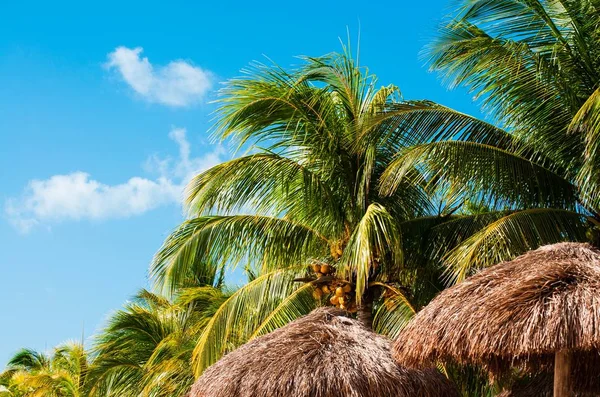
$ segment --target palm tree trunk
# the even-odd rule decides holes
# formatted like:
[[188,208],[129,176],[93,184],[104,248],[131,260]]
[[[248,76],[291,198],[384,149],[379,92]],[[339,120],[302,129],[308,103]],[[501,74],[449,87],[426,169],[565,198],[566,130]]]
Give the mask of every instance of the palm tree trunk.
[[373,294],[370,288],[365,291],[361,303],[358,307],[357,314],[357,320],[363,324],[366,328],[371,329],[373,328]]

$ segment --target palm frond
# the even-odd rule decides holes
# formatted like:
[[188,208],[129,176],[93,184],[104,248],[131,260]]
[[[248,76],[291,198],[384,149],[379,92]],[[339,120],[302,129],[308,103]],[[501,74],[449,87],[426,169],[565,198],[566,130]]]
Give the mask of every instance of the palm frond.
[[233,267],[242,261],[258,264],[260,269],[273,269],[286,266],[290,263],[303,263],[309,256],[314,256],[320,252],[327,252],[327,239],[315,231],[303,225],[281,218],[253,215],[233,215],[231,216],[209,216],[192,219],[185,222],[169,236],[151,264],[151,275],[157,286],[170,293],[178,284],[194,263],[206,263],[217,268],[228,266]]
[[305,82],[298,81],[298,77],[277,67],[268,67],[264,65],[258,65],[246,71],[247,78],[230,80],[221,92],[222,97],[219,101],[218,120],[216,127],[216,136],[222,139],[231,138],[241,146],[247,143],[255,145],[266,143],[269,151],[277,152],[283,150],[302,148],[306,151],[317,156],[324,154],[334,162],[342,161],[335,151],[339,146],[341,137],[338,133],[339,119],[335,113],[338,108],[331,94],[328,90],[311,86]]
[[403,260],[402,243],[400,232],[397,226],[397,221],[379,204],[373,202],[367,209],[363,217],[355,228],[340,259],[340,266],[338,270],[344,279],[355,279],[356,300],[359,305],[370,279],[376,272],[391,273],[401,265]]
[[392,339],[396,339],[400,332],[413,317],[416,313],[415,309],[403,292],[396,288],[386,286],[387,290],[392,292],[391,296],[387,296],[376,309],[373,321],[373,330],[378,333],[385,335]]
[[317,58],[311,57],[302,57],[307,62],[301,69],[299,75],[299,81],[315,82],[324,83],[329,91],[333,92],[345,114],[345,118],[351,120],[359,120],[369,109],[372,98],[376,94],[374,89],[376,82],[375,76],[369,75],[367,70],[361,69],[345,47],[343,54],[334,53],[327,56]]
[[45,354],[32,349],[20,349],[16,354],[12,356],[7,365],[10,368],[15,368],[29,370],[40,370],[49,368],[51,361],[50,357]]
[[259,326],[248,339],[253,339],[271,332],[302,316],[309,314],[314,309],[318,306],[318,302],[314,298],[312,294],[314,287],[311,283],[306,283],[297,289],[284,299]]
[[278,215],[283,214],[290,218],[302,220],[319,219],[320,230],[332,229],[332,235],[340,231],[335,229],[344,215],[340,212],[339,198],[321,178],[318,173],[296,160],[273,153],[259,153],[238,158],[218,165],[196,176],[188,185],[186,202],[189,208],[188,215],[196,217],[213,213],[228,214],[248,208],[260,214]]
[[[485,203],[492,202],[494,208],[541,206],[573,209],[577,204],[577,192],[575,187],[567,180],[552,171],[511,152],[493,146],[473,142],[453,141],[440,141],[414,146],[399,153],[398,157],[391,163],[381,179],[381,190],[383,194],[391,194],[407,176],[415,175],[419,179],[410,181],[414,184],[429,183],[433,190],[439,184],[449,183],[451,187],[450,192],[460,191],[474,201]],[[419,169],[421,173],[409,174],[415,168]]]
[[600,210],[600,168],[600,87],[586,101],[574,117],[569,127],[571,134],[583,135],[585,142],[585,149],[583,153],[583,164],[578,173],[576,180],[581,191],[581,195],[588,205],[596,211]]
[[293,280],[306,270],[306,266],[298,265],[273,271],[262,275],[242,287],[232,294],[221,306],[213,316],[207,325],[197,343],[193,353],[193,370],[197,377],[206,369],[226,353],[246,342],[277,307],[291,294],[297,289],[297,283]]
[[434,102],[425,100],[418,101],[406,101],[387,104],[383,111],[368,119],[363,128],[362,139],[358,142],[361,146],[367,143],[377,143],[384,149],[396,152],[405,148],[425,143],[452,139],[464,141],[492,144],[505,148],[514,150],[523,145],[515,137],[498,127],[477,118],[455,110]]
[[540,208],[542,209],[530,209],[511,213],[489,224],[465,240],[449,252],[444,259],[447,269],[447,275],[449,283],[455,283],[465,279],[475,271],[513,258],[520,254],[543,245],[563,241],[587,241],[586,233],[589,226],[586,215],[562,209]]
[[195,289],[189,288],[180,293],[178,297],[182,302],[172,303],[163,297],[144,290],[140,291],[132,301],[111,316],[106,327],[97,335],[94,345],[94,362],[90,369],[88,390],[90,396],[106,397],[163,396],[185,396],[194,379],[190,366],[192,353],[197,337],[209,318],[224,300],[220,290],[209,286],[202,286]]
[[440,30],[439,38],[427,50],[432,69],[439,71],[453,86],[462,85],[470,88],[483,102],[492,115],[572,174],[579,166],[583,143],[577,136],[567,134],[567,129],[572,117],[596,88],[600,76],[598,55],[600,48],[598,43],[600,15],[593,1],[585,0],[570,1],[518,0],[475,0],[461,2],[463,6]]

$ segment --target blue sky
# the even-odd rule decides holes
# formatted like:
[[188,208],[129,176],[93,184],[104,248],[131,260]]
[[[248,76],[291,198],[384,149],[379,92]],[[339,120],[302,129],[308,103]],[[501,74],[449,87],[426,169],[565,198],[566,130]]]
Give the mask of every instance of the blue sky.
[[434,74],[428,73],[417,54],[433,35],[440,20],[449,11],[448,0],[431,0],[425,3],[396,1],[379,3],[306,1],[302,2],[112,2],[3,2],[0,6],[0,300],[1,304],[0,367],[20,346],[44,350],[68,339],[88,337],[102,325],[107,316],[142,287],[146,287],[148,262],[168,233],[183,219],[179,200],[181,187],[193,173],[232,156],[228,148],[212,144],[208,136],[214,106],[210,103],[222,81],[239,75],[239,70],[254,60],[264,61],[265,55],[284,67],[297,63],[296,55],[316,56],[340,50],[340,36],[345,40],[347,27],[354,40],[361,26],[361,63],[378,75],[381,84],[396,83],[408,99],[427,98],[472,114],[479,114],[466,91],[447,91]]

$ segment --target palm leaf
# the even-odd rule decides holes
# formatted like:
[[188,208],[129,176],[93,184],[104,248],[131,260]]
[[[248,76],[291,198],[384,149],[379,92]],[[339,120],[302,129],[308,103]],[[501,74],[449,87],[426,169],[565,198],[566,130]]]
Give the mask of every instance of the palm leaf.
[[193,264],[206,263],[219,268],[227,266],[233,267],[242,261],[258,264],[260,269],[272,269],[285,266],[290,263],[303,263],[310,256],[327,251],[327,239],[315,231],[305,226],[286,219],[254,215],[234,215],[230,216],[210,216],[195,218],[185,222],[167,238],[160,251],[156,254],[151,266],[151,275],[159,288],[171,293]]
[[373,323],[373,330],[378,333],[385,335],[392,339],[396,339],[402,330],[415,315],[416,311],[406,296],[399,289],[387,286],[385,288],[392,291],[392,295],[384,299],[375,312]]
[[296,290],[295,278],[305,271],[306,266],[293,266],[263,274],[234,292],[220,307],[207,325],[197,343],[193,353],[193,365],[194,373],[198,376],[206,369],[226,353],[246,342],[269,316],[286,298]]
[[584,160],[576,179],[580,188],[582,197],[589,206],[595,210],[600,210],[600,172],[599,174],[600,165],[600,87],[590,96],[574,117],[569,127],[571,134],[580,134],[584,136],[585,141]]
[[479,231],[475,233],[449,252],[444,259],[447,267],[447,276],[450,283],[458,282],[469,276],[473,271],[512,259],[518,255],[542,245],[565,241],[587,241],[586,233],[588,229],[587,219],[585,215],[567,210],[542,208],[525,210],[509,214],[489,224]]
[[317,307],[318,302],[315,301],[312,294],[314,287],[311,283],[307,283],[297,289],[284,299],[259,326],[250,337],[250,340],[260,336],[264,335],[284,326],[290,322],[300,317],[308,314]]
[[350,238],[340,260],[341,269],[338,269],[342,278],[355,280],[356,300],[359,304],[368,285],[369,278],[373,276],[375,272],[388,273],[393,273],[392,269],[397,269],[403,262],[402,242],[396,220],[381,205],[374,203],[369,206]]
[[340,211],[339,198],[321,178],[307,166],[296,160],[273,153],[258,153],[229,161],[218,165],[196,176],[187,187],[187,203],[190,216],[206,215],[212,212],[227,214],[249,208],[258,213],[279,215],[284,214],[290,218],[302,220],[319,219],[320,230],[330,230],[334,234],[340,231],[335,229],[342,217]]
[[[447,182],[451,185],[450,193],[459,190],[473,201],[481,203],[492,203],[495,208],[538,206],[548,206],[560,208],[575,208],[577,201],[577,192],[575,187],[561,176],[539,165],[513,153],[493,146],[473,142],[451,141],[443,141],[419,145],[400,152],[398,156],[388,167],[381,179],[381,190],[383,194],[393,193],[405,177],[414,175],[417,179],[409,182],[419,185],[427,181],[432,189]],[[420,169],[421,173],[410,173],[415,168]]]

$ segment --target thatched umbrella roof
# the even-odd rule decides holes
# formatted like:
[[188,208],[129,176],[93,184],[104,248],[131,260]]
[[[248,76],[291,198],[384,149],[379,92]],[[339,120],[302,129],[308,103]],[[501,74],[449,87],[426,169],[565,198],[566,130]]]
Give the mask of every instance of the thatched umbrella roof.
[[587,244],[573,243],[559,243],[528,252],[512,261],[493,266],[440,293],[428,306],[423,309],[403,331],[394,346],[393,355],[403,365],[413,366],[428,365],[440,361],[450,361],[462,364],[472,363],[480,365],[494,373],[501,373],[512,367],[541,370],[551,369],[556,359],[567,360],[554,355],[574,354],[586,352],[586,361],[573,362],[583,370],[598,373],[600,342],[600,251]]
[[457,392],[451,383],[435,369],[411,370],[398,366],[391,357],[389,340],[364,328],[358,321],[345,317],[343,310],[332,308],[321,308],[267,335],[253,340],[227,355],[205,371],[192,388],[191,397],[270,397],[275,396],[298,397],[335,397],[418,396],[427,397],[456,396]]

